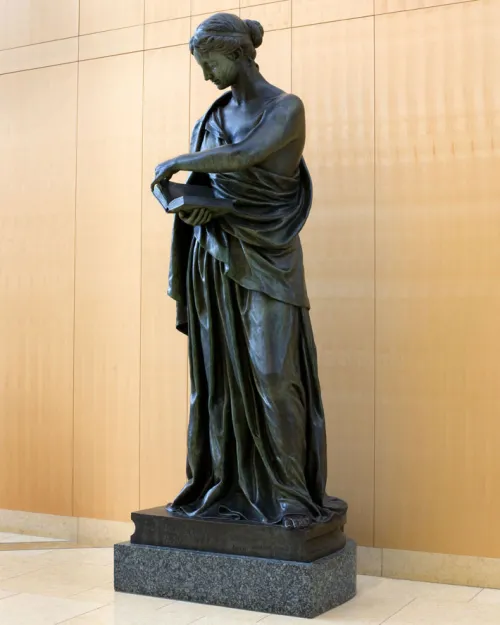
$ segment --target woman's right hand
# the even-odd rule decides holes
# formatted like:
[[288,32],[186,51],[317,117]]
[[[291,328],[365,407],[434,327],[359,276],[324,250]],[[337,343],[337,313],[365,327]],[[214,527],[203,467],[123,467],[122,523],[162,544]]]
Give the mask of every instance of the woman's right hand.
[[172,176],[179,171],[174,158],[170,160],[165,162],[158,165],[155,169],[155,178],[151,184],[151,190],[154,191],[154,187],[158,184],[163,181],[169,181]]
[[203,208],[199,208],[187,213],[181,211],[179,214],[180,219],[189,225],[194,226],[207,224],[212,218],[212,215],[209,209]]

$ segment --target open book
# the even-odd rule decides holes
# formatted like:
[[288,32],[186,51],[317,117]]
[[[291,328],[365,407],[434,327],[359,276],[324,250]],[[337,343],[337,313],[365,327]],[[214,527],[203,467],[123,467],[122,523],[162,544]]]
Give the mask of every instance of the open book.
[[205,208],[210,210],[214,216],[221,216],[233,210],[233,201],[220,199],[215,197],[211,188],[207,186],[175,183],[170,182],[156,184],[153,190],[154,195],[167,213],[191,212],[196,209]]

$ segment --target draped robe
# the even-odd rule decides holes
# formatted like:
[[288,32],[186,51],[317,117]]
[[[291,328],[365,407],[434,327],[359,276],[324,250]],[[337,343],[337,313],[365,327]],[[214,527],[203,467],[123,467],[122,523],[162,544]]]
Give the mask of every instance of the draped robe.
[[[217,197],[234,200],[234,212],[192,228],[175,215],[174,222],[168,294],[177,302],[177,328],[188,335],[191,390],[188,436],[187,483],[170,507],[171,511],[195,517],[222,518],[279,524],[286,515],[304,515],[319,523],[346,512],[346,503],[326,496],[326,437],[314,339],[310,321],[301,244],[298,236],[310,212],[313,185],[303,159],[294,175],[287,177],[255,165],[243,171],[205,175],[193,173],[187,182],[210,185]],[[221,109],[232,98],[229,92],[217,100],[194,128],[191,151],[199,151],[231,143],[223,128]]]

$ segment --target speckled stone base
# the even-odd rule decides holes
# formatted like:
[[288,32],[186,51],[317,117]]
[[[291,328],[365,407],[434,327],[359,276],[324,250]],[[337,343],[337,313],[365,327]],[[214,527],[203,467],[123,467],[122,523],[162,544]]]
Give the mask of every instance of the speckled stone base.
[[306,618],[314,618],[352,599],[356,593],[356,544],[349,539],[346,547],[340,551],[311,563],[305,563],[168,548],[122,543],[115,546],[115,590],[121,592],[276,614]]

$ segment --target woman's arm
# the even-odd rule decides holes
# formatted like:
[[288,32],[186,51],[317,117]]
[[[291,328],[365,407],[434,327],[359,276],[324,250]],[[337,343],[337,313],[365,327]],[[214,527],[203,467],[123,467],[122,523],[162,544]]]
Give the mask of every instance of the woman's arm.
[[271,155],[297,139],[303,137],[305,130],[305,115],[302,101],[296,96],[290,95],[285,98],[263,118],[243,141],[231,145],[227,145],[203,151],[183,155],[165,162],[157,167],[155,180],[152,186],[165,179],[169,179],[173,174],[182,171],[205,173],[221,173],[245,170],[264,161]]

